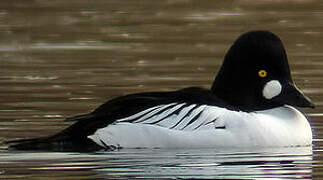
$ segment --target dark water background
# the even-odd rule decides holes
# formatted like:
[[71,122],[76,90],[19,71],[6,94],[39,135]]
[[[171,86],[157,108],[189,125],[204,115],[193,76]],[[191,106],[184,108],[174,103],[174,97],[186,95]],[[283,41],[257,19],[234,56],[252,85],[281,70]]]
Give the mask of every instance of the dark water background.
[[[204,0],[163,0],[159,1],[143,0],[102,0],[94,1],[82,0],[58,1],[38,0],[1,0],[0,6],[0,179],[95,179],[158,178],[271,178],[323,178],[323,122],[323,1],[315,0],[261,0],[257,1],[247,0],[218,1]],[[304,148],[250,149],[159,150],[123,150],[115,152],[99,152],[87,154],[72,153],[28,152],[18,152],[8,151],[2,141],[12,139],[49,135],[61,130],[71,124],[62,120],[66,117],[89,112],[107,100],[117,96],[138,92],[153,91],[168,91],[190,86],[200,86],[209,88],[218,70],[226,51],[235,39],[243,32],[259,29],[269,30],[280,36],[286,47],[294,81],[316,104],[316,109],[304,109],[308,114],[313,131],[313,147]]]

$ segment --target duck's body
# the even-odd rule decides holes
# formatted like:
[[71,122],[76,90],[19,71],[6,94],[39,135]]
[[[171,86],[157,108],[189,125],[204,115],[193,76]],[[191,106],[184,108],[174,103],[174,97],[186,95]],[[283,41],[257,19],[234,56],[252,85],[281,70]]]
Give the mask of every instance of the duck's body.
[[[280,147],[307,146],[311,145],[312,139],[312,135],[310,126],[304,115],[294,108],[288,105],[267,110],[251,112],[234,111],[214,106],[202,105],[193,104],[185,107],[186,103],[178,104],[169,104],[157,106],[147,110],[148,112],[152,109],[160,110],[167,108],[168,112],[148,118],[153,113],[149,113],[137,119],[140,116],[147,111],[138,113],[126,118],[120,119],[106,127],[98,129],[94,134],[88,137],[101,146],[108,149],[121,148],[203,148],[226,147]],[[177,113],[166,118],[164,117],[172,113],[177,109],[181,110]],[[183,121],[182,118],[192,109],[195,109]]]
[[314,107],[310,100],[298,90],[292,80],[284,48],[279,38],[270,32],[264,31],[252,31],[239,37],[230,49],[225,57],[224,62],[210,90],[199,88],[188,88],[171,92],[156,92],[133,94],[120,97],[110,100],[89,114],[72,117],[66,120],[78,121],[71,126],[59,133],[50,137],[13,141],[11,147],[23,150],[48,150],[71,151],[91,151],[101,149],[132,148],[206,148],[229,147],[266,147],[307,146],[312,144],[312,132],[306,117],[294,107]]

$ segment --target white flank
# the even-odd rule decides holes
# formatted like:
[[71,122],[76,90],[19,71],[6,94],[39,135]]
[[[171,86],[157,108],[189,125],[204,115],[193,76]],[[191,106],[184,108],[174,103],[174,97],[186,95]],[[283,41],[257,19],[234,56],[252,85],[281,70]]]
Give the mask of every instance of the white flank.
[[[177,104],[172,103],[172,105],[168,104],[158,106],[151,108],[149,113],[149,111],[140,112],[127,118],[121,119],[110,125],[104,128],[98,129],[92,136],[87,136],[100,146],[105,147],[142,148],[206,148],[229,147],[258,147],[309,146],[312,142],[312,133],[308,122],[304,115],[294,108],[288,105],[268,110],[252,112],[248,113],[228,110],[228,109],[205,105],[199,105]],[[134,117],[139,117],[140,121],[133,120]]]
[[270,80],[272,81],[267,82],[264,87],[262,92],[264,97],[267,99],[273,99],[271,98],[275,97],[281,93],[282,89],[282,87],[279,81],[275,80]]

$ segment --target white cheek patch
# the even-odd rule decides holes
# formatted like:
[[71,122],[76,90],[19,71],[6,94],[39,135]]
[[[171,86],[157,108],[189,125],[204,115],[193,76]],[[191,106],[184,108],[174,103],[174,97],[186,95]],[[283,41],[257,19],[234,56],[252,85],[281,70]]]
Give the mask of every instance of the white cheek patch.
[[271,99],[276,96],[280,94],[282,90],[282,87],[279,81],[275,80],[270,80],[272,81],[267,82],[264,87],[262,92],[264,97],[267,99]]

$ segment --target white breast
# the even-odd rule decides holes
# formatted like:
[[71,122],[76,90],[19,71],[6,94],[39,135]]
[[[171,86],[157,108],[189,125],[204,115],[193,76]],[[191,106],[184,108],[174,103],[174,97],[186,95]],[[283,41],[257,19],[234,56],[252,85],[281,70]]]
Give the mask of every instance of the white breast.
[[290,106],[285,106],[268,110],[254,112],[250,113],[233,111],[223,108],[213,106],[179,103],[177,103],[156,106],[123,119],[120,119],[104,128],[99,129],[92,135],[88,137],[102,147],[107,146],[129,148],[205,148],[228,147],[250,147],[254,146],[267,147],[296,146],[307,146],[312,144],[312,134],[310,126],[304,115],[294,108]]

